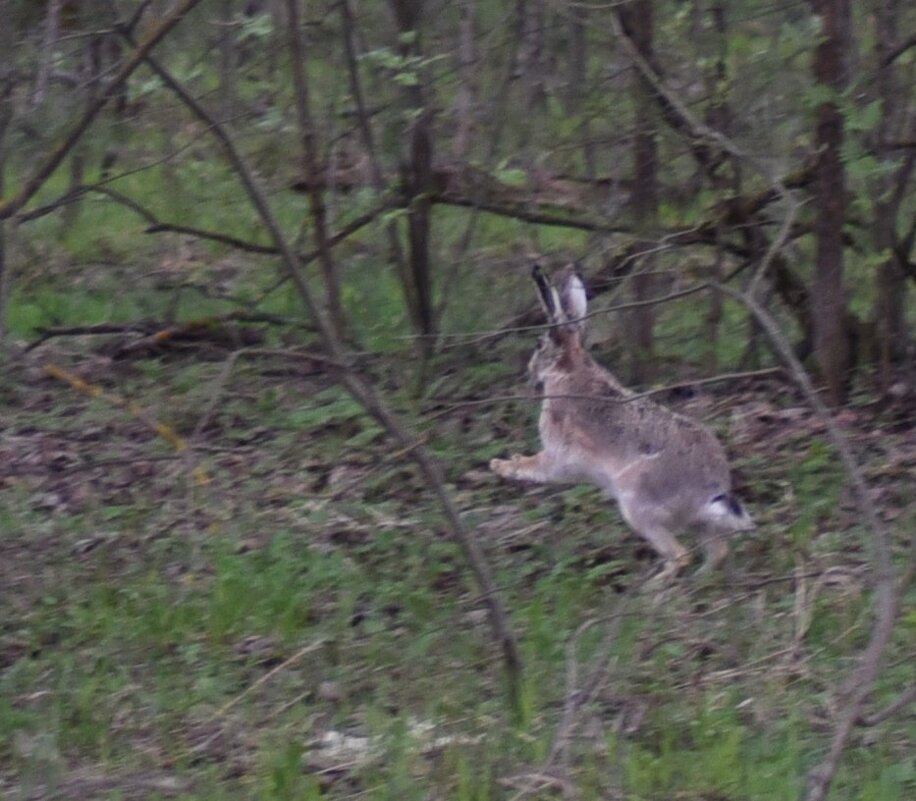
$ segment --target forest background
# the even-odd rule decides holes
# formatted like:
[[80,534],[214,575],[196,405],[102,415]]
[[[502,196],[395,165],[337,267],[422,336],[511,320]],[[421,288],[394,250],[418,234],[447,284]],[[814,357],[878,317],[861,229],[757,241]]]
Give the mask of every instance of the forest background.
[[[0,789],[11,798],[337,798],[902,799],[916,795],[913,552],[916,527],[916,351],[912,289],[916,274],[916,8],[899,0],[638,0],[602,3],[515,0],[2,1],[0,36]],[[528,276],[534,262],[553,268],[578,261],[591,295],[590,341],[595,357],[631,386],[715,427],[732,457],[739,491],[758,523],[717,573],[653,585],[655,559],[595,489],[508,486],[486,472],[488,459],[535,446],[537,403],[524,383],[524,366],[544,322]]]

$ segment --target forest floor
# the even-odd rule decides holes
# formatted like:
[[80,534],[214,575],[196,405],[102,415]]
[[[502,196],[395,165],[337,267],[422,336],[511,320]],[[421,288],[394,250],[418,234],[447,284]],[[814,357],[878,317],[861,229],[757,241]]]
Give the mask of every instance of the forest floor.
[[[386,378],[394,367],[380,358],[366,365],[401,412],[413,415],[446,469],[451,492],[488,556],[521,645],[525,674],[522,717],[513,721],[479,591],[416,469],[315,362],[272,357],[201,359],[193,352],[168,359],[102,358],[90,340],[54,340],[32,351],[2,378],[0,397],[0,795],[13,799],[151,798],[578,798],[728,801],[797,798],[808,770],[822,757],[839,713],[835,694],[871,631],[868,536],[822,426],[788,385],[774,378],[664,399],[717,428],[735,461],[739,493],[759,523],[756,533],[736,540],[725,566],[710,576],[684,575],[663,590],[644,581],[658,567],[654,556],[623,524],[614,508],[590,487],[529,487],[500,482],[485,469],[489,458],[535,446],[535,409],[529,400],[486,402],[519,393],[521,351],[468,367],[453,363],[424,401],[413,401]],[[910,561],[916,518],[916,411],[910,406],[862,401],[836,418],[855,446],[881,516],[893,527],[898,568]],[[889,801],[916,797],[916,724],[910,708],[876,726],[857,728],[837,779],[834,798]],[[879,709],[912,685],[916,618],[911,590],[868,708]],[[95,398],[44,371],[51,362],[110,394]],[[159,422],[188,440],[180,452],[155,429]]]

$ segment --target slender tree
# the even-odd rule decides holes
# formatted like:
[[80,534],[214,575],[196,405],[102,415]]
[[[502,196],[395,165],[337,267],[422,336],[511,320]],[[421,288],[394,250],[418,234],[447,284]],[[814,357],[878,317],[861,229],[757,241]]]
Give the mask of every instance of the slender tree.
[[[631,207],[635,230],[644,236],[647,251],[651,249],[651,236],[656,226],[658,202],[657,177],[658,168],[656,119],[652,97],[652,88],[641,74],[634,71],[633,96],[635,111],[635,130],[632,147],[633,169]],[[630,329],[630,379],[637,384],[652,380],[655,314],[652,306],[647,304],[636,307],[627,315]],[[624,34],[631,39],[641,57],[649,64],[653,61],[654,15],[654,0],[632,0],[621,7],[619,17]],[[640,261],[640,269],[632,280],[634,300],[638,302],[652,298],[655,284],[653,273],[655,258],[647,252]]]
[[286,0],[289,26],[289,42],[296,101],[296,110],[302,143],[301,155],[303,168],[307,181],[313,229],[326,290],[328,311],[331,325],[338,336],[345,330],[345,322],[341,299],[340,281],[336,266],[329,257],[330,250],[327,244],[326,210],[322,182],[319,177],[320,168],[317,158],[317,132],[309,111],[309,85],[305,72],[305,59],[299,22],[297,0]]
[[[874,316],[880,384],[883,390],[887,390],[893,375],[893,366],[906,352],[908,333],[906,323],[907,276],[895,247],[900,208],[905,196],[905,189],[916,165],[916,150],[911,150],[896,168],[881,175],[876,182],[877,196],[874,202],[873,235],[875,250],[884,257],[877,274]],[[899,46],[900,0],[877,0],[875,11],[876,22],[874,60],[877,77],[877,91],[881,106],[881,114],[875,133],[875,148],[884,165],[893,165],[897,160],[891,145],[896,133],[904,131],[907,110],[901,100],[901,85],[895,59],[890,58]]]
[[814,12],[821,20],[822,39],[814,51],[813,74],[816,82],[832,96],[818,106],[816,114],[815,145],[819,154],[815,187],[816,223],[816,260],[812,312],[815,354],[827,391],[828,400],[836,406],[845,396],[846,372],[850,357],[847,336],[847,301],[843,277],[843,230],[846,208],[845,171],[842,156],[844,129],[843,117],[836,96],[846,87],[848,79],[846,60],[850,44],[851,9],[849,0],[810,0]]
[[[412,119],[408,129],[408,146],[403,168],[404,184],[408,213],[409,268],[414,322],[420,337],[420,351],[425,361],[431,352],[436,328],[430,255],[430,241],[433,143],[432,134],[432,109],[428,108],[425,100],[423,83],[418,75],[407,81],[403,93],[407,112]],[[402,59],[419,58],[421,54],[420,28],[423,9],[422,0],[390,0],[399,36],[399,51]]]

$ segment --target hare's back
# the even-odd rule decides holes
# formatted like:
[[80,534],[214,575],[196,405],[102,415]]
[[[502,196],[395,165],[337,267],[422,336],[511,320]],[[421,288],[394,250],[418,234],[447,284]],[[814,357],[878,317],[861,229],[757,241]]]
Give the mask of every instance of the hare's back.
[[628,402],[605,405],[603,419],[596,420],[593,433],[603,451],[618,464],[633,465],[636,474],[640,476],[643,491],[653,496],[668,497],[676,493],[692,493],[705,499],[730,490],[730,472],[724,449],[714,434],[702,424],[645,399],[638,399]]
[[613,474],[634,465],[636,473],[644,476],[648,489],[662,494],[670,492],[673,486],[688,486],[695,490],[726,492],[729,488],[729,468],[724,450],[714,434],[702,424],[643,397],[637,397],[621,386],[611,374],[597,365],[591,369],[553,381],[545,389],[550,400],[544,410],[542,431],[572,442],[606,464]]

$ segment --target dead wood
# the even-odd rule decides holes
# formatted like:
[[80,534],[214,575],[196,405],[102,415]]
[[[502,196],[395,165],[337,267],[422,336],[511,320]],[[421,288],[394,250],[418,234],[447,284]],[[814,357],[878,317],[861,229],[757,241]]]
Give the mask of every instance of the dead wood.
[[223,315],[199,318],[174,324],[153,320],[71,326],[56,326],[37,329],[39,336],[25,347],[23,353],[28,353],[54,338],[77,336],[97,336],[134,335],[134,337],[106,345],[105,350],[114,357],[123,357],[141,352],[162,350],[174,345],[214,344],[226,348],[235,348],[260,344],[264,339],[263,333],[258,329],[233,324],[238,323],[260,323],[272,325],[299,325],[302,321],[292,321],[272,314],[236,311]]

